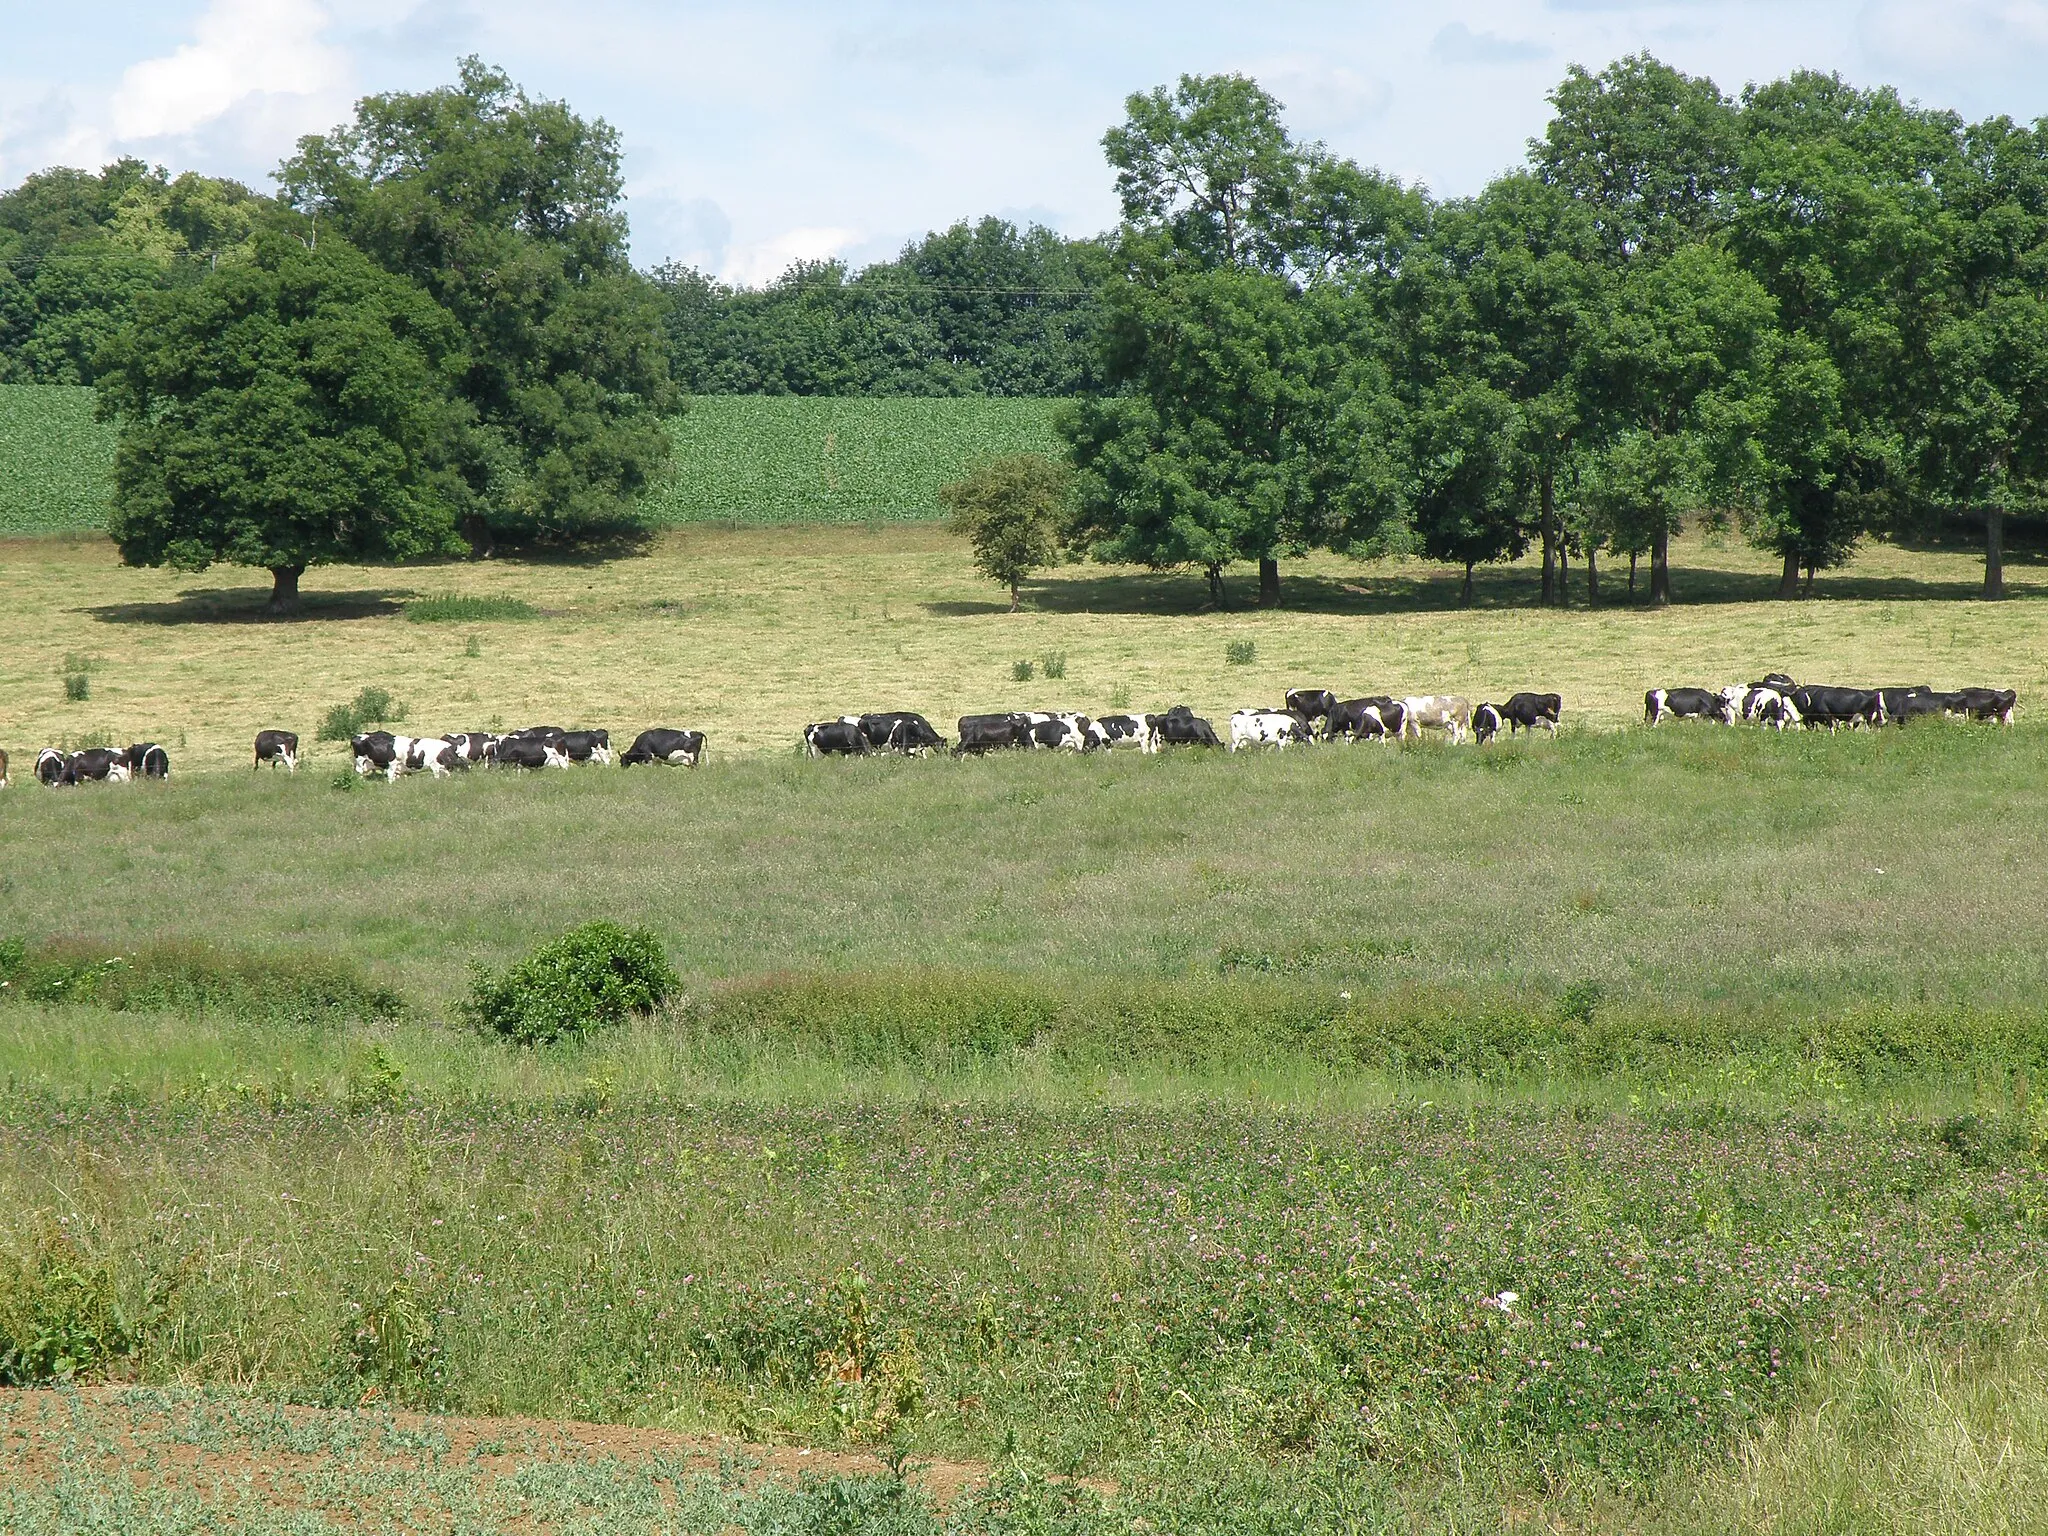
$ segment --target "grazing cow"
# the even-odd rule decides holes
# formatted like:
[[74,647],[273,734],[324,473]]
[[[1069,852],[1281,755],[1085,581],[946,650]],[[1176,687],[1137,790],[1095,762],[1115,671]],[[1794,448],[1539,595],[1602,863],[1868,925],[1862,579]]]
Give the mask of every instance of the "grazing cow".
[[1135,748],[1146,755],[1159,750],[1156,733],[1144,716],[1121,713],[1099,717],[1095,724],[1103,733],[1105,745],[1111,748]]
[[8,786],[8,755],[4,749],[0,749],[0,790]]
[[911,711],[885,711],[841,718],[857,725],[874,748],[895,751],[905,755],[921,755],[945,748],[945,741],[921,714]]
[[1255,709],[1236,710],[1231,717],[1230,750],[1234,752],[1245,746],[1272,745],[1283,750],[1290,743],[1311,741],[1312,735],[1308,720],[1298,712]]
[[457,757],[467,764],[480,764],[489,760],[492,747],[500,738],[490,732],[472,732],[449,734],[444,738],[453,748]]
[[1283,700],[1285,710],[1312,722],[1326,722],[1331,712],[1338,704],[1335,694],[1327,689],[1296,689],[1287,692]]
[[964,715],[956,721],[957,741],[953,749],[955,756],[970,753],[979,755],[992,750],[1001,750],[1029,745],[1031,722],[1027,716],[1014,713]]
[[1483,745],[1491,741],[1501,728],[1503,719],[1501,708],[1490,703],[1481,702],[1471,713],[1471,727],[1475,743]]
[[1500,711],[1508,723],[1511,736],[1519,730],[1533,731],[1540,723],[1555,737],[1561,715],[1561,695],[1553,693],[1518,692],[1510,697]]
[[1996,720],[2005,725],[2012,725],[2016,698],[2015,690],[2000,690],[1978,687],[1967,687],[1942,696],[1946,712],[1978,720]]
[[1032,713],[1027,716],[1026,743],[1036,749],[1087,751],[1096,743],[1088,728],[1092,723],[1084,716],[1074,714],[1056,715]]
[[609,766],[612,760],[608,731],[603,729],[566,732],[554,743],[567,755],[571,762],[597,762]]
[[378,731],[352,736],[351,743],[356,773],[363,778],[381,771],[391,783],[405,770],[412,743],[410,738]]
[[691,767],[699,766],[707,740],[702,732],[656,728],[641,731],[619,761],[621,766],[661,763]]
[[113,748],[93,748],[73,754],[67,760],[63,783],[80,783],[88,781],[116,783],[128,781],[132,775],[124,753]]
[[437,780],[458,768],[466,768],[468,760],[459,753],[451,739],[441,737],[413,739],[408,746],[404,759],[406,771],[428,771]]
[[843,719],[811,724],[805,727],[803,734],[807,754],[814,759],[835,754],[854,755],[867,755],[871,749],[867,739],[855,722]]
[[281,761],[289,772],[295,772],[299,739],[296,733],[282,730],[263,730],[255,738],[255,760],[253,766],[259,768],[267,761],[274,769]]
[[45,747],[39,751],[34,764],[34,777],[47,787],[54,787],[68,781],[69,762],[65,754],[57,748]]
[[1403,735],[1420,739],[1425,727],[1435,727],[1444,731],[1452,744],[1459,744],[1466,734],[1470,719],[1470,704],[1461,696],[1416,696],[1403,699]]
[[507,739],[540,741],[547,744],[559,747],[567,733],[563,728],[549,725],[525,727],[512,732]]
[[132,777],[167,780],[170,775],[170,767],[167,754],[161,746],[151,743],[138,743],[130,746],[123,755]]
[[1733,714],[1727,699],[1722,693],[1700,688],[1655,688],[1645,694],[1645,716],[1647,725],[1657,726],[1667,718],[1688,719],[1710,719],[1726,724],[1733,724]]
[[1803,686],[1793,691],[1789,699],[1808,729],[1826,725],[1831,732],[1842,726],[1883,725],[1886,719],[1883,696],[1877,691],[1819,686]]
[[520,770],[558,768],[567,770],[570,760],[560,747],[540,739],[520,737],[505,737],[493,744],[487,761],[496,765]]
[[1325,720],[1325,739],[1375,739],[1385,743],[1392,734],[1398,734],[1399,726],[1389,721],[1388,712],[1393,709],[1398,717],[1398,709],[1389,698],[1363,698],[1340,702]]
[[1185,745],[1215,748],[1222,745],[1207,719],[1194,715],[1187,705],[1171,707],[1165,714],[1145,716],[1148,727],[1153,730],[1161,746]]
[[[1903,724],[1907,712],[1917,699],[1934,700],[1935,694],[1930,684],[1883,687],[1876,690],[1883,701],[1885,717],[1888,723]],[[1911,712],[1916,715],[1941,712],[1939,704],[1935,703],[1932,709],[1912,708]]]

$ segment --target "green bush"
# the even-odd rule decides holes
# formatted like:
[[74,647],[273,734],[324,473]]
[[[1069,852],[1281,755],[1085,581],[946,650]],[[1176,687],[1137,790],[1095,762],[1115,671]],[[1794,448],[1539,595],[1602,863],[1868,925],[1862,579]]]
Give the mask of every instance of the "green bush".
[[471,994],[460,1010],[470,1024],[527,1045],[579,1037],[597,1028],[623,1021],[629,1014],[649,1011],[663,1003],[680,984],[653,932],[599,921],[582,925],[542,945],[502,973],[479,967],[473,972]]
[[1012,680],[1019,682],[1027,682],[1032,680],[1035,674],[1035,663],[1028,659],[1021,659],[1013,663],[1011,670]]
[[100,1375],[141,1352],[148,1321],[162,1309],[163,1296],[153,1294],[140,1317],[132,1316],[122,1304],[109,1266],[86,1258],[67,1237],[47,1234],[33,1252],[13,1261],[0,1256],[0,1387],[30,1387]]
[[398,993],[371,982],[353,962],[325,956],[294,956],[230,950],[203,943],[166,941],[123,953],[102,944],[60,941],[32,946],[18,937],[0,940],[0,997],[33,1002],[75,1002],[117,1011],[156,1011],[195,1014],[218,1013],[271,1023],[334,1023],[396,1018],[404,1011]]
[[333,705],[324,716],[315,739],[325,741],[347,741],[370,724],[403,722],[407,713],[406,706],[395,701],[389,691],[378,687],[364,687],[349,703]]
[[1040,658],[1039,665],[1044,677],[1053,680],[1065,679],[1067,665],[1067,657],[1064,651],[1047,653]]
[[446,594],[417,599],[407,604],[405,611],[408,620],[417,623],[440,622],[464,622],[532,619],[540,616],[538,610],[524,600],[508,596]]
[[1257,654],[1256,643],[1249,639],[1227,641],[1225,649],[1225,660],[1228,665],[1250,665],[1254,663]]
[[83,672],[65,672],[64,677],[64,697],[67,702],[74,704],[82,704],[92,696],[92,678]]

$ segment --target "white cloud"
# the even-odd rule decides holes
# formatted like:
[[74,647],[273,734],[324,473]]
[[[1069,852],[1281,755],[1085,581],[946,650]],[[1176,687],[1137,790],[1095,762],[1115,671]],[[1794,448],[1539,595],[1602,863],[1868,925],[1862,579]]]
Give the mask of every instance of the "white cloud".
[[857,230],[838,227],[804,227],[790,230],[762,241],[743,244],[729,250],[719,275],[727,281],[744,286],[758,286],[774,281],[794,262],[828,259],[843,254],[861,238]]
[[1388,81],[1341,65],[1292,58],[1273,61],[1251,72],[1283,103],[1291,126],[1310,137],[1349,127],[1384,114],[1390,102],[1393,89]]
[[1543,44],[1507,37],[1488,31],[1475,31],[1463,21],[1448,23],[1436,33],[1430,45],[1431,55],[1442,62],[1453,64],[1491,64],[1524,62],[1545,57],[1549,51]]
[[323,40],[331,18],[315,0],[213,0],[196,22],[194,39],[166,56],[139,61],[124,72],[110,104],[111,134],[118,141],[179,140],[233,115],[251,120],[251,126],[266,137],[327,126],[346,103],[350,72],[347,54]]
[[2048,4],[2041,0],[1953,0],[1934,6],[1922,0],[1878,0],[1865,8],[1858,22],[1864,45],[1883,67],[1954,75],[2038,65],[2048,46]]

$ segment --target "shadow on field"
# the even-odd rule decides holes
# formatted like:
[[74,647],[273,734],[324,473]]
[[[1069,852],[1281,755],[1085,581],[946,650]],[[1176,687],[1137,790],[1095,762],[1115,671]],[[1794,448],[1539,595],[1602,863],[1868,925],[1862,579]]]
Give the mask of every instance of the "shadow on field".
[[405,601],[418,595],[412,588],[385,588],[303,593],[296,613],[280,616],[268,611],[268,589],[253,587],[188,589],[172,601],[105,604],[76,610],[102,623],[171,626],[191,624],[282,623],[363,619],[395,616],[401,612]]

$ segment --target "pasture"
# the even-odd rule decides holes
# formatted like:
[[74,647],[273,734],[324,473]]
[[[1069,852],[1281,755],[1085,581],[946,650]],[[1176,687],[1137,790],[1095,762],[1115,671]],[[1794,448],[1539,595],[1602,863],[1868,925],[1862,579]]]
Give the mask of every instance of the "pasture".
[[[121,1385],[0,1402],[0,1524],[179,1529],[230,1506],[245,1528],[403,1530],[423,1523],[765,1531],[2021,1530],[2038,1507],[2048,1442],[2039,1269],[2048,1237],[2046,732],[2030,719],[2048,679],[2039,568],[2017,564],[2007,605],[1949,600],[1975,583],[1970,557],[1876,548],[1796,605],[1748,551],[1693,539],[1677,551],[1678,608],[1532,609],[1527,567],[1483,574],[1475,609],[1455,609],[1456,575],[1424,564],[1289,563],[1286,608],[1210,612],[1198,578],[1075,566],[1045,573],[1016,617],[940,528],[673,530],[640,557],[599,565],[504,561],[310,573],[305,617],[270,623],[246,573],[127,572],[97,540],[0,544],[0,733],[18,777],[0,801],[0,980],[0,1346],[38,1331]],[[1192,704],[1217,716],[1302,685],[1565,694],[1559,739],[1204,755],[804,761],[796,728],[852,707],[971,708]],[[584,1045],[516,1050],[454,1022],[469,973],[596,916],[652,928],[685,980],[680,1001]],[[317,720],[366,684],[390,689],[413,727],[674,724],[711,732],[707,766],[356,782]],[[2022,722],[1836,734],[1639,725],[1645,685],[1736,680],[1773,667],[1827,680],[2016,686]],[[170,745],[171,782],[44,792],[24,772],[35,744],[100,737]],[[646,1427],[616,1458],[541,1447],[530,1418]],[[296,777],[247,766],[257,727],[299,729],[309,750]],[[790,1488],[757,1477],[809,1447],[876,1456]]]

